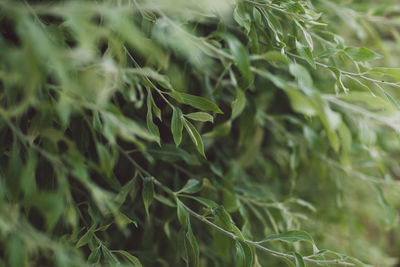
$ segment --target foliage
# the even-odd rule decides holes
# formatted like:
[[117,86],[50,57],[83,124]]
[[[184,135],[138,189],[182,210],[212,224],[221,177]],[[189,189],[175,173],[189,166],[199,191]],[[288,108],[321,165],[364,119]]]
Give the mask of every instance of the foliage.
[[399,184],[399,103],[400,71],[398,67],[400,8],[396,0],[372,1],[322,0],[318,1],[274,0],[167,0],[31,1],[1,0],[0,5],[0,151],[0,266],[267,266],[366,265],[393,266],[399,254],[398,226]]

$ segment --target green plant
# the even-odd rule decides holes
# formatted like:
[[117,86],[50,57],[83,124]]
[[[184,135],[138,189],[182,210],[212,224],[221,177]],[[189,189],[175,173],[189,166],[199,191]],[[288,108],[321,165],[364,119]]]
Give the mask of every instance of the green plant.
[[1,0],[0,5],[0,140],[0,266],[247,266],[305,266],[326,265],[365,266],[363,262],[380,266],[395,265],[398,225],[396,206],[400,203],[397,159],[400,146],[397,133],[400,129],[398,94],[400,69],[396,68],[399,39],[399,7],[395,0],[376,1],[298,1],[292,0],[195,1],[191,0],[11,1]]

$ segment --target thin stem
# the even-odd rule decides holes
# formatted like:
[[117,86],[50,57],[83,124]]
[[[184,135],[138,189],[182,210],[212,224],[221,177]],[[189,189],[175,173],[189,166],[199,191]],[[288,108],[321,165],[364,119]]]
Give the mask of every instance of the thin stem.
[[[203,222],[217,230],[227,236],[234,240],[244,242],[249,245],[254,247],[264,252],[266,252],[274,256],[286,258],[291,259],[295,259],[293,255],[273,250],[263,246],[258,242],[252,241],[247,239],[243,239],[236,235],[224,229],[210,221],[203,216],[195,212],[188,207],[184,203],[183,206],[188,212],[190,214],[197,219]],[[318,264],[335,264],[349,266],[353,266],[355,264],[339,260],[316,260],[309,257],[303,257],[304,261],[312,262]]]
[[[290,254],[285,253],[273,250],[263,246],[258,242],[240,238],[240,237],[224,229],[210,221],[203,216],[197,213],[182,203],[183,207],[188,211],[188,213],[197,219],[205,223],[229,237],[234,240],[244,242],[264,252],[266,252],[274,256],[287,258],[293,260],[294,256]],[[140,166],[127,152],[117,145],[118,150],[141,172],[147,176],[153,177],[153,181],[155,185],[161,188],[162,190],[171,195],[175,198],[177,197],[176,193],[164,185],[147,171]],[[354,266],[354,264],[348,262],[337,260],[316,260],[309,257],[302,257],[306,261],[311,262],[319,264],[334,264],[350,266]]]

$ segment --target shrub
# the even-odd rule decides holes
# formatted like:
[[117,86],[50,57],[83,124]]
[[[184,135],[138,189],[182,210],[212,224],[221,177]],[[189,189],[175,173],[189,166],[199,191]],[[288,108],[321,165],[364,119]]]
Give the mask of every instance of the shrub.
[[399,203],[398,133],[400,129],[398,93],[400,70],[396,68],[399,38],[398,7],[395,0],[377,1],[214,0],[14,1],[0,1],[0,103],[1,164],[0,168],[0,266],[282,266],[285,262],[290,266],[340,265],[363,266],[363,262],[383,266],[395,265],[398,225],[396,207]]

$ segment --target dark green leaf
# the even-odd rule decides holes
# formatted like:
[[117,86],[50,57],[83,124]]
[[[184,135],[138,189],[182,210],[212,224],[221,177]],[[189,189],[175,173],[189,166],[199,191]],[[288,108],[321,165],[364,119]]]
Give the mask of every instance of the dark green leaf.
[[182,227],[186,227],[187,223],[188,215],[188,213],[185,208],[183,203],[178,199],[176,200],[177,206],[177,214],[178,220],[182,226]]
[[157,144],[158,142],[159,146],[161,146],[160,139],[160,135],[158,127],[153,121],[152,110],[154,100],[152,98],[150,90],[148,91],[147,102],[147,112],[146,121],[148,130],[155,136]]
[[192,231],[191,225],[189,220],[188,219],[187,227],[188,229],[186,234],[186,238],[188,242],[189,247],[188,252],[189,259],[190,259],[194,267],[199,267],[200,262],[200,258],[199,257],[200,253],[198,243],[196,238]]
[[189,105],[200,110],[205,111],[212,111],[216,113],[223,113],[216,104],[203,97],[193,95],[185,93],[179,93],[179,98],[174,94],[169,94],[172,96],[179,102],[185,104]]
[[77,249],[78,248],[81,247],[85,245],[92,239],[93,235],[96,226],[97,225],[93,224],[84,235],[80,238],[76,244]]
[[154,196],[154,192],[153,177],[145,177],[143,180],[142,197],[146,212],[146,213],[149,217],[149,207],[153,200]]
[[142,267],[142,265],[137,257],[134,256],[128,252],[123,250],[116,250],[112,252],[118,253],[122,255],[127,259],[133,264],[133,267]]

